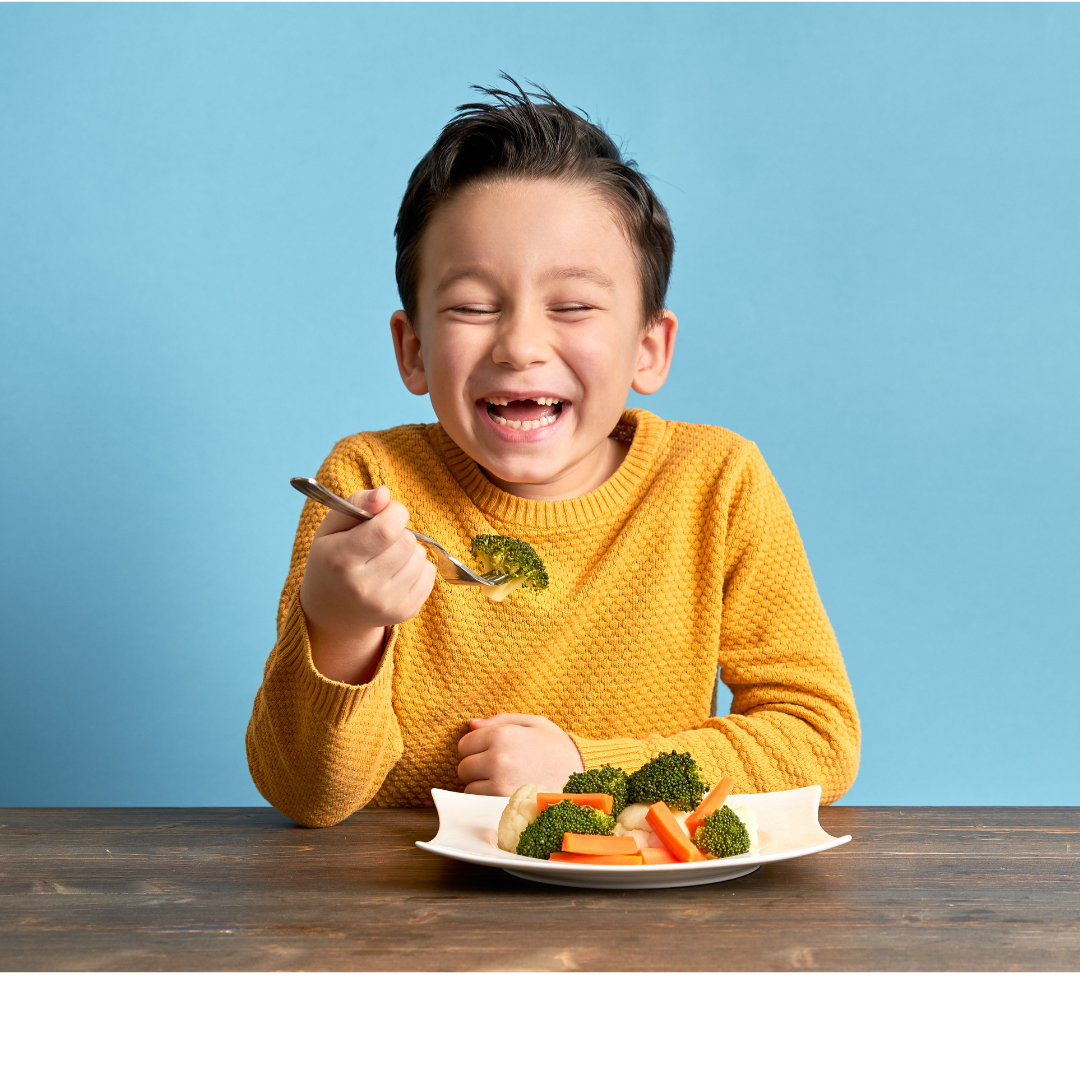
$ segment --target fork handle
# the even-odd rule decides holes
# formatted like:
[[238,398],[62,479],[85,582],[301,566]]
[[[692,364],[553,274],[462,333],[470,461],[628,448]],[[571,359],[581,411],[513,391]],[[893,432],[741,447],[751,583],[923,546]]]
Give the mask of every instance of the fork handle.
[[314,501],[329,508],[361,520],[371,520],[374,516],[349,502],[328,489],[313,478],[294,477],[289,481],[292,487]]
[[[374,516],[342,498],[312,478],[294,477],[289,481],[294,488],[314,501],[329,508],[361,520],[372,520]],[[443,546],[429,537],[412,529],[407,529],[417,540],[438,553],[449,558],[449,554]]]

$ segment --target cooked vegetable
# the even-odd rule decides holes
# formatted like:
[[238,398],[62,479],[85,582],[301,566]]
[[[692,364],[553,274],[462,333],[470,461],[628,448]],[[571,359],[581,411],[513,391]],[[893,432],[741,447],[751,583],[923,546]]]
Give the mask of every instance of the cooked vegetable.
[[638,850],[636,842],[632,837],[589,835],[565,833],[562,840],[562,852],[592,855],[636,854]]
[[[652,848],[661,849],[665,846],[654,832],[648,820],[649,804],[639,803],[630,803],[617,818],[614,832],[616,836],[632,836],[637,843],[639,849]],[[688,816],[687,811],[673,811],[673,816],[681,825]]]
[[720,781],[705,797],[697,808],[686,818],[685,824],[692,838],[703,819],[721,807],[733,787],[734,781],[732,777],[723,777]]
[[493,601],[502,601],[512,591],[525,585],[537,591],[548,588],[549,580],[544,563],[528,543],[514,538],[497,535],[481,535],[473,538],[471,545],[472,552],[479,561],[485,575],[494,572],[511,575],[509,580],[497,585],[480,587],[485,595]]
[[658,848],[651,847],[642,849],[639,853],[642,858],[643,865],[651,865],[672,864],[677,861],[666,848]]
[[552,853],[561,850],[563,835],[568,832],[583,834],[612,835],[614,826],[614,818],[591,807],[585,807],[569,801],[560,801],[544,810],[521,832],[516,851],[521,855],[546,860]]
[[701,775],[690,754],[667,753],[659,755],[631,777],[611,765],[572,775],[563,792],[543,792],[537,784],[521,786],[510,799],[499,822],[498,847],[532,858],[597,865],[660,865],[728,857],[758,851],[757,819],[750,807],[726,805],[734,780],[724,776],[693,810],[675,810],[661,798],[648,805],[637,800],[623,807],[617,818],[611,812],[627,794],[645,790],[650,783],[690,800]]
[[598,855],[590,855],[556,851],[549,857],[549,861],[597,865],[642,865],[643,861],[640,853],[632,855],[622,854]]
[[627,773],[619,768],[606,764],[601,767],[588,770],[584,772],[571,774],[562,791],[576,793],[605,793],[611,796],[614,805],[607,811],[617,818],[627,804]]
[[752,809],[745,805],[735,805],[730,803],[724,804],[730,806],[731,811],[742,821],[747,830],[750,843],[750,853],[757,854],[759,841],[759,835],[756,815]]
[[627,797],[629,802],[654,804],[662,801],[672,810],[693,811],[701,801],[706,787],[697,764],[689,753],[666,752],[657,756],[627,778]]
[[731,808],[724,806],[707,816],[697,829],[694,838],[694,844],[701,850],[713,858],[725,858],[748,853],[751,845],[748,831],[745,825]]
[[541,786],[537,784],[523,785],[514,792],[501,816],[498,827],[498,847],[512,853],[516,853],[521,832],[539,815],[536,798]]
[[541,811],[549,806],[561,801],[570,801],[579,805],[592,806],[604,813],[612,814],[612,796],[602,793],[558,793],[540,792],[536,797],[538,809]]
[[680,826],[669,807],[664,802],[657,802],[650,807],[648,815],[649,824],[676,861],[683,862],[703,861],[704,857]]

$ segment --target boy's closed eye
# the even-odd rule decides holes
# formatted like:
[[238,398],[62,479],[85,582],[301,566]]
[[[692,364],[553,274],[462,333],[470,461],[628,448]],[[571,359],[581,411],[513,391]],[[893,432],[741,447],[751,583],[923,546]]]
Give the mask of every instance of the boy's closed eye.
[[[498,316],[502,313],[495,307],[487,307],[460,305],[448,309],[456,314],[476,317],[491,316]],[[552,306],[547,309],[550,314],[563,315],[577,315],[599,310],[595,305],[585,304],[571,304],[569,305]]]

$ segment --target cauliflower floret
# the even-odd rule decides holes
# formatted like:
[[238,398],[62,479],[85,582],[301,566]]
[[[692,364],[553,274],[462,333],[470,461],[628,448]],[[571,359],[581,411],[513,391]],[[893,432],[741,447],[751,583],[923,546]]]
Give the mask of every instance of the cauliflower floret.
[[521,787],[514,792],[501,816],[498,827],[498,848],[516,854],[521,833],[539,814],[535,796],[543,789],[541,784],[529,784]]
[[747,854],[757,854],[759,849],[759,840],[756,816],[751,808],[744,806],[735,806],[727,804],[747,829],[750,843],[750,848]]
[[[633,803],[626,806],[617,818],[617,825],[629,831],[652,831],[646,819],[649,808],[649,804],[639,803]],[[615,835],[627,835],[625,833]]]
[[[618,817],[614,830],[615,836],[633,836],[640,851],[649,847],[656,848],[664,848],[663,842],[656,835],[646,818],[651,804],[635,803],[627,806]],[[684,823],[690,812],[682,811],[673,811],[674,816],[688,836]]]
[[651,847],[662,847],[662,844],[651,829],[647,830],[634,830],[628,829],[617,822],[614,828],[614,835],[619,836],[629,836],[633,837],[639,851]]

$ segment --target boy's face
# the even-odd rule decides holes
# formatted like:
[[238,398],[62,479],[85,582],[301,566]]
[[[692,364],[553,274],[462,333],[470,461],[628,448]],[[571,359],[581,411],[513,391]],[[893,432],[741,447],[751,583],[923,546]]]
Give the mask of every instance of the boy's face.
[[590,186],[550,180],[498,180],[467,187],[433,215],[422,239],[415,325],[399,310],[391,320],[401,376],[413,393],[429,393],[437,416],[450,437],[503,489],[525,497],[545,499],[571,498],[595,489],[616,470],[626,449],[607,437],[621,417],[631,386],[643,394],[658,390],[667,376],[677,320],[668,312],[658,325],[643,329],[640,274],[637,257],[607,202]]

